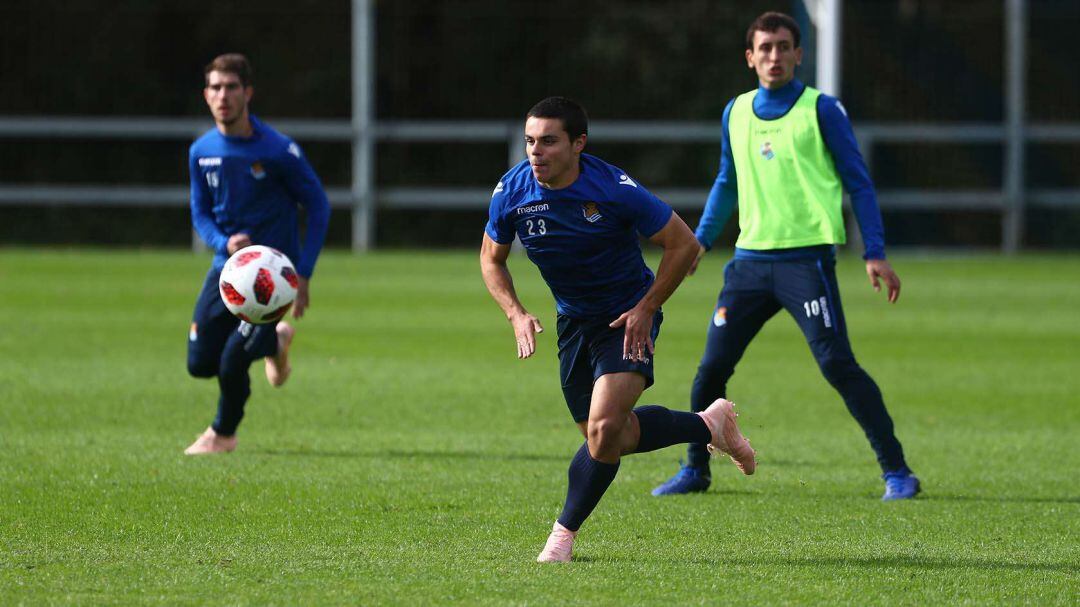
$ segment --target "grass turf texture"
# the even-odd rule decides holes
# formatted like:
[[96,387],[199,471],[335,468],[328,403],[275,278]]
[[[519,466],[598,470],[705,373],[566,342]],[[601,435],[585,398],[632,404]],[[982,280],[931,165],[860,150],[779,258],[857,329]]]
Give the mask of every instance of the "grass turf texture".
[[[1080,492],[1078,488],[1080,261],[1077,257],[894,257],[905,286],[899,305],[890,306],[869,288],[859,259],[842,257],[838,270],[855,352],[882,388],[912,465],[924,482],[925,495],[914,502],[883,504],[877,467],[862,433],[818,371],[793,321],[781,314],[755,339],[729,388],[760,457],[757,475],[744,479],[727,460],[713,460],[714,486],[704,495],[658,499],[648,491],[675,471],[682,447],[627,458],[609,492],[578,537],[575,564],[541,566],[534,562],[564,497],[566,466],[581,441],[563,404],[558,383],[553,302],[524,256],[510,261],[520,296],[546,327],[533,360],[517,361],[510,328],[484,290],[473,253],[326,254],[312,283],[313,306],[299,328],[293,352],[295,373],[285,389],[272,390],[254,365],[253,390],[237,453],[191,459],[180,452],[213,418],[217,385],[186,376],[184,360],[190,314],[208,259],[184,253],[0,251],[0,255],[0,555],[0,604],[567,604],[988,603],[1075,604],[1080,598]],[[658,346],[657,381],[641,401],[684,409],[721,278],[724,255],[712,254],[669,302]]]

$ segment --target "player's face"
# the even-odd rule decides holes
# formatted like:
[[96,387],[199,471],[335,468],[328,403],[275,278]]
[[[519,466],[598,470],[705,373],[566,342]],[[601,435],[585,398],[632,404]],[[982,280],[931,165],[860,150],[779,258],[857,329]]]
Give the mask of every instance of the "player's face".
[[525,127],[526,151],[534,176],[538,182],[548,188],[557,189],[569,186],[577,179],[579,172],[578,164],[580,155],[585,145],[586,136],[582,135],[571,141],[561,119],[528,117]]
[[762,85],[769,89],[777,89],[789,83],[794,77],[795,67],[801,64],[802,58],[802,48],[795,48],[793,32],[781,26],[776,32],[756,31],[753,37],[753,48],[746,50],[746,59],[749,67],[755,70]]
[[254,91],[251,86],[242,86],[239,76],[232,72],[211,71],[207,78],[207,84],[204,90],[204,97],[216,122],[220,124],[231,125],[246,115],[248,103]]

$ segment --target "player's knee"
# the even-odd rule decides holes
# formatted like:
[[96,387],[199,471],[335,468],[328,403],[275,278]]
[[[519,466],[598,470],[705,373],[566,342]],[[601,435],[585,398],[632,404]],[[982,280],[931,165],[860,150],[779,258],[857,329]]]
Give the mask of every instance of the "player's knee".
[[218,372],[219,379],[224,382],[233,382],[246,381],[248,374],[248,365],[239,365],[231,362],[223,361]]
[[221,354],[218,363],[220,376],[235,376],[242,375],[246,376],[248,370],[253,361],[258,359],[247,353],[240,345],[230,343]]
[[716,395],[720,396],[724,394],[725,387],[733,372],[733,365],[728,362],[707,358],[702,360],[694,379],[691,391],[696,394]]
[[188,373],[192,376],[198,378],[209,378],[217,375],[217,365],[214,361],[202,359],[195,357],[189,357],[187,363]]
[[823,375],[830,384],[836,384],[841,383],[850,378],[857,376],[863,372],[854,359],[850,357],[826,357],[818,361],[820,369]]
[[590,451],[594,456],[598,453],[604,453],[618,448],[624,423],[611,418],[599,418],[597,419],[590,419],[588,424],[587,439]]
[[696,379],[712,381],[717,381],[724,383],[729,379],[733,372],[736,361],[727,356],[719,354],[711,355],[707,353],[701,360],[697,371],[697,375]]

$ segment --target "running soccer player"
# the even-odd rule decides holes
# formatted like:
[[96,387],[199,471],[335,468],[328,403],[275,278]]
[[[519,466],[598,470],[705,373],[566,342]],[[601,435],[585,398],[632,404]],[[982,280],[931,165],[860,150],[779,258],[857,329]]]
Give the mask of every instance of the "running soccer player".
[[[188,342],[188,371],[193,377],[208,378],[217,376],[220,390],[217,415],[211,425],[184,452],[191,455],[233,451],[237,445],[236,430],[244,414],[244,406],[250,394],[249,366],[264,357],[266,376],[272,387],[282,386],[291,374],[288,353],[295,329],[286,322],[258,325],[241,322],[227,310],[218,292],[219,275],[228,256],[252,243],[274,247],[294,260],[300,279],[292,317],[300,319],[309,305],[309,282],[326,234],[329,216],[329,203],[319,179],[295,143],[249,113],[249,104],[253,96],[252,73],[248,60],[241,54],[225,54],[214,59],[205,69],[204,97],[216,125],[192,144],[189,154],[192,218],[196,232],[216,253],[195,306]],[[299,234],[298,204],[308,213],[305,241],[301,249]]]
[[[506,315],[514,331],[518,358],[532,356],[542,325],[518,300],[506,262],[515,236],[521,241],[528,256],[538,267],[556,299],[561,386],[571,414],[586,440],[571,461],[566,502],[537,561],[543,562],[570,561],[575,536],[616,475],[622,456],[695,440],[730,455],[745,475],[754,473],[754,452],[737,427],[732,403],[720,398],[697,414],[672,411],[659,406],[633,407],[644,390],[652,384],[654,347],[662,320],[661,306],[681,283],[699,248],[690,230],[672,209],[621,170],[584,152],[587,136],[587,116],[582,106],[565,98],[551,96],[530,109],[524,130],[527,158],[504,175],[493,192],[481,253],[481,268],[486,287]],[[656,276],[644,263],[637,235],[665,249]]]
[[[748,29],[745,54],[748,66],[756,71],[760,86],[731,100],[723,111],[721,166],[696,233],[700,247],[690,273],[721,231],[738,200],[740,232],[733,261],[729,262],[691,394],[692,411],[702,411],[713,399],[726,397],[726,385],[747,346],[767,320],[783,308],[794,317],[804,334],[824,376],[838,392],[865,433],[881,467],[885,484],[884,500],[912,498],[920,491],[920,484],[907,465],[877,384],[857,363],[850,346],[835,273],[835,245],[846,241],[841,205],[842,188],[848,191],[865,245],[866,274],[876,291],[884,280],[891,304],[897,302],[901,282],[885,257],[882,223],[874,189],[841,102],[799,82],[793,74],[802,57],[799,28],[790,16],[770,11],[757,18]],[[701,443],[689,445],[689,462],[673,478],[653,490],[654,496],[706,491],[711,481],[706,447]]]

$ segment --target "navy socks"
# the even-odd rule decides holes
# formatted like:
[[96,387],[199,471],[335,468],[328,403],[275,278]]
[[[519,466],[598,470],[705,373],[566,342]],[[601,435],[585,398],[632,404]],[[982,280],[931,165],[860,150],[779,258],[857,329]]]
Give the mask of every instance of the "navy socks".
[[572,531],[577,531],[585,520],[591,513],[615,477],[619,468],[619,464],[610,464],[598,461],[592,458],[586,441],[573,458],[568,471],[569,483],[566,500],[558,521],[562,526]]
[[[618,472],[619,463],[611,464],[598,461],[591,456],[587,442],[581,446],[571,462],[568,472],[569,483],[565,505],[558,519],[559,524],[572,531],[577,531],[596,506]],[[646,452],[677,444],[695,441],[706,443],[711,439],[710,431],[703,420],[695,413],[672,411],[660,406],[651,405],[633,409],[640,426],[640,438],[635,453]]]
[[643,453],[682,443],[708,443],[711,439],[711,434],[703,419],[694,413],[670,410],[661,406],[649,405],[636,408],[633,411],[639,421],[640,437],[635,453]]

